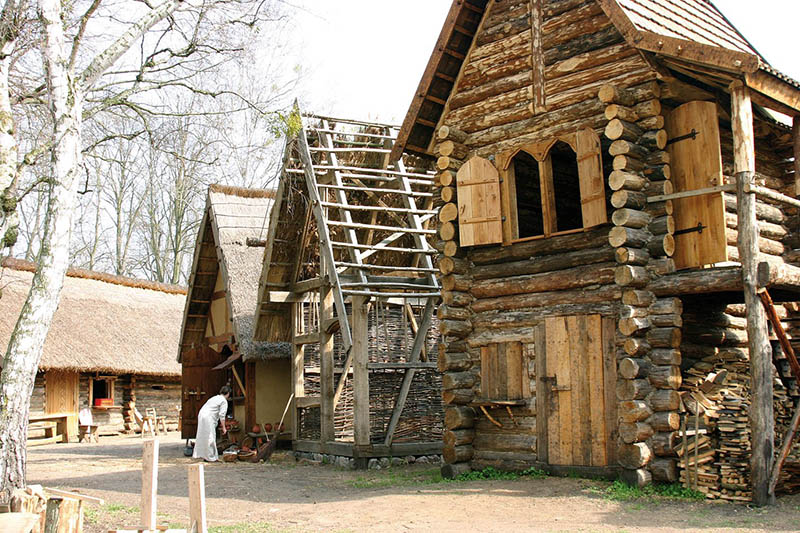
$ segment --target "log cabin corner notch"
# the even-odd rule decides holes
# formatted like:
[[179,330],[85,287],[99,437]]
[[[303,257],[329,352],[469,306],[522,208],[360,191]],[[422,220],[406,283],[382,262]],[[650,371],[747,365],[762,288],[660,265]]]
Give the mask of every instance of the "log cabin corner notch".
[[[781,317],[793,314],[799,286],[796,225],[786,208],[796,204],[799,134],[772,119],[767,109],[797,117],[800,85],[773,70],[710,2],[619,0],[488,1],[444,103],[436,108],[410,107],[392,155],[408,151],[437,159],[433,204],[439,208],[439,269],[444,303],[439,312],[455,323],[444,332],[441,367],[445,372],[445,450],[447,475],[489,465],[511,469],[537,465],[557,472],[566,465],[586,472],[619,475],[633,483],[699,478],[698,488],[712,498],[752,499],[752,478],[763,490],[765,465],[750,465],[697,439],[695,447],[723,461],[716,472],[678,460],[682,409],[701,386],[718,394],[700,409],[702,429],[723,440],[731,435],[718,429],[735,422],[736,406],[719,426],[710,414],[732,403],[731,389],[765,408],[771,401],[777,426],[787,426],[785,389],[751,391],[748,379],[728,377],[727,389],[710,384],[716,371],[726,376],[764,375],[762,344],[742,306],[745,293],[744,264],[759,263],[763,280],[756,290],[770,289]],[[560,232],[557,200],[550,197],[549,158],[575,150],[567,140],[578,131],[591,131],[600,142],[598,193],[612,226],[583,223],[579,233]],[[752,105],[753,182],[744,187],[748,202],[734,195],[747,128],[730,126],[742,107],[736,83],[745,88]],[[558,371],[578,340],[599,348],[602,379]],[[603,407],[606,425],[599,431],[606,455],[588,454],[579,444],[592,430],[594,405]],[[508,171],[527,176],[525,215],[511,192],[520,185]],[[603,385],[596,393],[607,401],[581,404],[583,382]],[[545,109],[536,109],[533,92],[539,68],[543,72]],[[493,194],[498,189],[501,207],[477,206],[472,198]],[[447,35],[465,6],[455,1],[442,35]],[[440,63],[434,53],[425,75],[431,80]],[[485,185],[474,169],[477,160],[491,177]],[[740,223],[754,207],[759,226]],[[520,365],[531,396],[517,386]],[[526,241],[519,220],[536,226]],[[536,32],[537,9],[541,9],[541,31]],[[425,76],[416,97],[424,99]],[[541,38],[541,61],[533,38]],[[713,338],[701,333],[715,327]],[[503,234],[496,235],[499,215]]]

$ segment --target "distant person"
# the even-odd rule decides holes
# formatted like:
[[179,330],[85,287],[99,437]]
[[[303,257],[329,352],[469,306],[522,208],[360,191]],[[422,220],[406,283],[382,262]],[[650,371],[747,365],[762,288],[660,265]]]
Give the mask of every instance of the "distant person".
[[225,418],[228,406],[228,400],[231,394],[231,386],[225,385],[220,390],[219,394],[209,399],[199,411],[198,418],[197,432],[193,454],[193,458],[212,462],[219,461],[218,452],[216,444],[216,426],[220,422],[222,434],[225,435],[227,431],[225,423]]

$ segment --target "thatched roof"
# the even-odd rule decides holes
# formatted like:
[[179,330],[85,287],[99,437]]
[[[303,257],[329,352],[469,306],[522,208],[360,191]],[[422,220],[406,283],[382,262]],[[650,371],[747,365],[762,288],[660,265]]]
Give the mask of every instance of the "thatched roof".
[[[244,361],[261,360],[289,357],[290,352],[289,345],[282,343],[254,342],[253,337],[259,278],[264,250],[263,246],[249,246],[247,240],[261,241],[266,231],[266,224],[273,201],[274,191],[213,185],[209,188],[205,219],[198,237],[198,246],[211,241],[212,235],[203,235],[209,231],[213,234],[218,264],[222,272],[235,339]],[[190,300],[200,287],[196,272],[199,261],[196,260],[193,269],[192,283],[190,289]]]
[[[77,269],[70,269],[65,279],[59,306],[45,342],[40,370],[52,369],[125,374],[180,376],[181,369],[172,356],[179,341],[180,320],[185,298],[185,288]],[[0,301],[0,342],[5,349],[29,290],[35,265],[27,261],[5,260],[0,283],[3,292]]]

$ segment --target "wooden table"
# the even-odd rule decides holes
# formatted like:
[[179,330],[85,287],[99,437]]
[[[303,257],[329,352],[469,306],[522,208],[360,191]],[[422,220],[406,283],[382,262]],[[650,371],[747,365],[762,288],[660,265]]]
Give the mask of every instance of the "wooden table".
[[29,422],[41,422],[43,421],[56,422],[57,426],[57,432],[60,432],[62,437],[61,441],[66,443],[70,442],[70,437],[75,437],[75,430],[71,427],[77,418],[77,413],[47,413],[43,414],[31,414],[29,417]]

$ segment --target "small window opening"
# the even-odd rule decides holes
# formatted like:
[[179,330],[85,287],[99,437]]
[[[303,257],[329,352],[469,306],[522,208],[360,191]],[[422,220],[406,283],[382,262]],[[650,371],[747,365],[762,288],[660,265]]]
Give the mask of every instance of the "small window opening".
[[95,379],[92,386],[94,399],[111,399],[110,388],[111,382],[107,380],[103,379]]
[[525,152],[520,152],[513,158],[513,165],[515,177],[517,217],[518,229],[518,238],[525,238],[544,234],[544,224],[542,212],[542,203],[539,164],[534,158]]
[[164,385],[156,384],[157,385],[152,385],[151,388],[153,390],[165,390],[165,386]]
[[550,150],[550,157],[552,162],[553,180],[553,191],[555,202],[556,231],[560,232],[583,228],[579,173],[575,151],[568,144],[559,140]]

